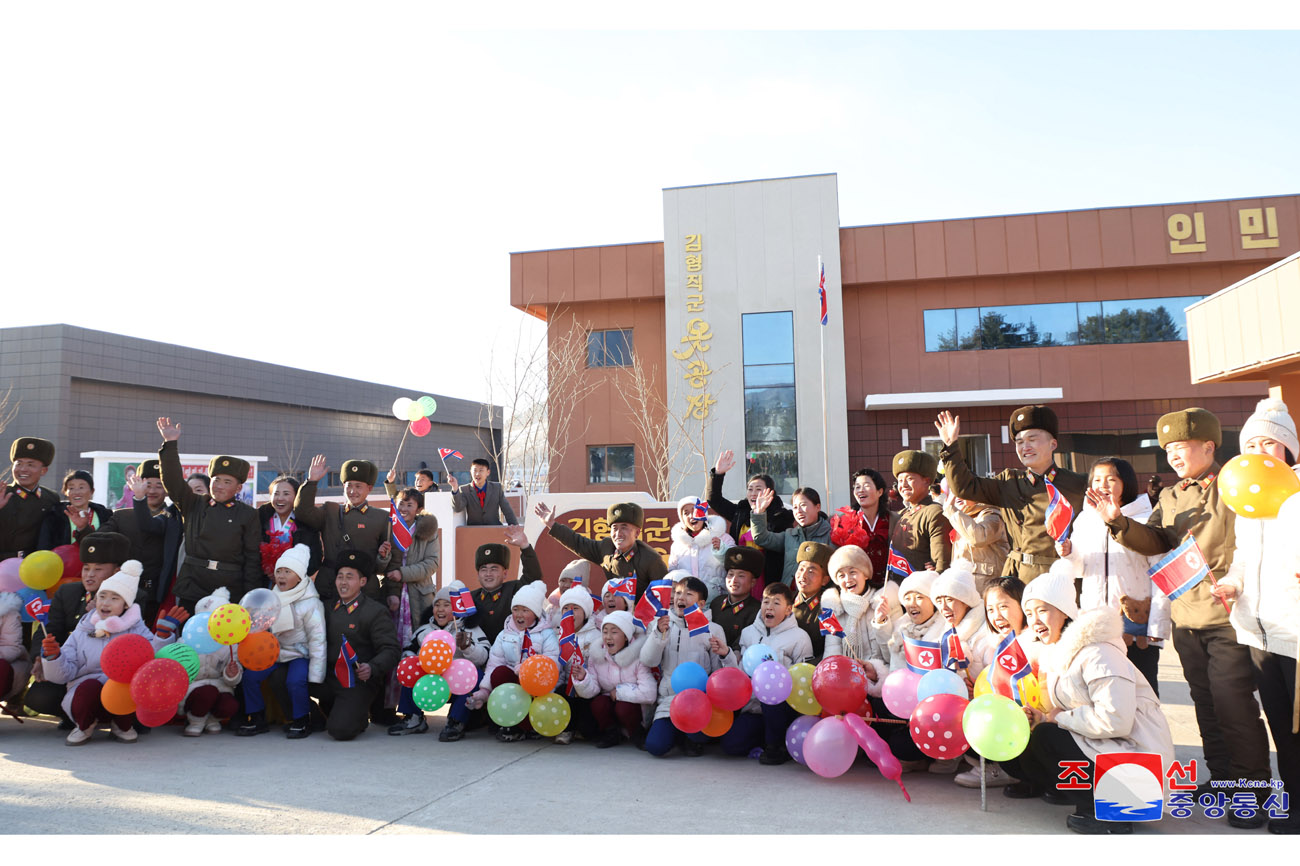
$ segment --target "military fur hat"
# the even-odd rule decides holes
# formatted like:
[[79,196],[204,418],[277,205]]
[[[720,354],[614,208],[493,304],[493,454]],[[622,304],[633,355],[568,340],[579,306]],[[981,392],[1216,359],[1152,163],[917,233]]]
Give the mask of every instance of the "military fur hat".
[[915,473],[933,480],[937,475],[938,464],[937,458],[927,452],[914,450],[904,450],[893,456],[892,471],[895,477],[905,472]]
[[639,528],[643,527],[644,515],[643,509],[639,505],[632,503],[616,503],[607,509],[607,522],[611,525],[615,523],[623,523],[630,524]]
[[824,572],[827,568],[833,551],[830,546],[810,541],[806,541],[800,544],[797,553],[797,562],[811,561],[821,567]]
[[248,462],[239,458],[227,455],[220,455],[209,461],[208,476],[224,475],[232,477],[241,484],[248,480],[251,468]]
[[137,467],[137,476],[141,478],[161,478],[160,463],[158,459],[151,459],[143,462]]
[[1220,422],[1214,414],[1202,408],[1194,407],[1165,414],[1158,420],[1156,428],[1159,444],[1162,448],[1172,442],[1188,440],[1199,440],[1212,441],[1217,447],[1223,442]]
[[35,459],[47,466],[51,464],[55,455],[55,445],[48,440],[35,437],[20,437],[11,443],[10,456],[10,461],[14,462],[20,459],[27,458]]
[[356,481],[373,486],[378,478],[378,467],[368,460],[345,460],[340,470],[340,479],[342,484],[351,481]]
[[1054,410],[1042,405],[1029,405],[1018,408],[1011,413],[1009,420],[1010,435],[1014,438],[1021,430],[1032,429],[1042,429],[1049,433],[1052,438],[1059,438],[1059,422]]
[[373,556],[365,551],[356,549],[343,550],[336,562],[336,570],[346,567],[350,567],[355,569],[368,579],[375,579],[375,560]]
[[724,566],[725,570],[736,569],[747,571],[757,579],[763,576],[765,561],[765,556],[762,550],[738,545],[728,548],[724,555]]
[[506,545],[498,543],[488,543],[477,548],[475,555],[475,570],[487,565],[496,564],[505,569],[509,569],[511,556],[509,549]]
[[115,532],[95,532],[82,537],[79,547],[79,557],[83,564],[106,563],[116,565],[120,565],[130,559],[130,541],[126,536]]

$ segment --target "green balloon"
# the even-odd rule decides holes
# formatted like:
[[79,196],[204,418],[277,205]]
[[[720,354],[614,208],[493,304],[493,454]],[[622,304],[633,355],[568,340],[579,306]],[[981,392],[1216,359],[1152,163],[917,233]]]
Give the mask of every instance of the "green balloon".
[[515,683],[507,683],[493,689],[490,694],[487,705],[489,715],[493,722],[502,727],[510,727],[518,724],[528,715],[532,699],[520,685]]
[[1023,709],[1009,698],[996,694],[985,694],[971,700],[963,714],[963,733],[971,748],[978,754],[991,761],[1007,761],[1020,755],[1025,749],[1029,741],[1030,733],[1029,723]]
[[412,689],[412,699],[418,708],[426,712],[435,712],[447,703],[450,695],[449,685],[442,676],[434,674],[427,674],[416,681]]
[[437,406],[436,402],[434,398],[426,395],[421,397],[416,401],[424,411],[426,417],[435,413]]
[[180,663],[185,670],[191,682],[195,679],[199,672],[200,665],[199,654],[192,646],[182,643],[174,643],[156,650],[156,657],[170,659]]

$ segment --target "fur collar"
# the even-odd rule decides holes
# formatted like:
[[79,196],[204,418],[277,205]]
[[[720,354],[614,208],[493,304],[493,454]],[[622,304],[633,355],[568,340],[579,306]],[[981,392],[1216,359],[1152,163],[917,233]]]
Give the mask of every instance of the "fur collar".
[[422,512],[417,514],[416,520],[413,529],[413,536],[414,540],[423,541],[429,541],[435,536],[438,526],[436,517],[426,512]]
[[708,525],[695,536],[689,535],[684,525],[680,522],[672,526],[671,535],[673,542],[688,547],[702,549],[712,545],[713,536]]
[[88,632],[92,632],[98,637],[102,637],[108,634],[119,634],[127,632],[142,621],[141,610],[137,604],[133,604],[120,616],[114,616],[101,619],[99,612],[94,610],[81,620],[78,627]]
[[1042,666],[1054,672],[1064,672],[1080,651],[1093,644],[1110,643],[1123,650],[1122,635],[1123,631],[1120,613],[1107,605],[1084,612],[1068,625],[1056,644],[1044,647]]
[[0,592],[0,616],[6,615],[13,612],[21,611],[24,606],[22,599],[17,593],[11,592]]

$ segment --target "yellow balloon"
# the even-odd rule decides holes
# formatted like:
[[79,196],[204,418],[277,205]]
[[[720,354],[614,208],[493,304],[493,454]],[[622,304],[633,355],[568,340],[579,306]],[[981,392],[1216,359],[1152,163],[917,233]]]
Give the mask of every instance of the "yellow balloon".
[[1266,454],[1243,454],[1229,460],[1222,468],[1218,477],[1218,487],[1221,498],[1239,516],[1255,519],[1275,518],[1281,505],[1291,496],[1300,491],[1300,478],[1281,460]]
[[1043,687],[1042,682],[1037,675],[1030,673],[1020,681],[1021,705],[1026,706],[1042,711],[1046,710]]
[[528,712],[528,718],[534,730],[540,735],[550,737],[558,735],[565,730],[571,718],[571,707],[562,695],[551,693],[533,699]]
[[786,703],[800,713],[806,715],[820,715],[823,709],[814,696],[811,683],[815,667],[808,663],[799,663],[788,668],[792,678],[792,687]]
[[22,582],[31,589],[42,590],[49,589],[60,581],[63,571],[63,562],[59,555],[50,550],[40,550],[32,553],[23,558],[19,567],[19,575]]
[[992,688],[989,682],[989,668],[985,667],[978,676],[974,684],[973,691],[973,696],[978,697],[992,692]]

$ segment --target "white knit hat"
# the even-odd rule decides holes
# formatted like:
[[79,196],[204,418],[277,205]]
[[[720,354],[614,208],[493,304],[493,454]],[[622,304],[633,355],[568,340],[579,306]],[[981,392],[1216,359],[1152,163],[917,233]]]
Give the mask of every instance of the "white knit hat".
[[1078,618],[1079,612],[1077,604],[1073,566],[1068,560],[1058,559],[1047,573],[1032,579],[1025,588],[1021,602],[1022,608],[1026,607],[1030,601],[1035,599],[1055,607],[1072,620]]
[[1287,405],[1280,399],[1268,398],[1258,402],[1255,411],[1244,423],[1239,436],[1239,444],[1242,452],[1251,439],[1261,436],[1267,436],[1283,444],[1291,453],[1294,458],[1300,459],[1300,438],[1297,434],[1297,425],[1288,411]]
[[515,594],[511,603],[511,607],[520,606],[525,607],[534,613],[536,617],[540,620],[543,615],[546,593],[544,584],[540,581],[534,581],[519,589]]
[[608,624],[612,624],[618,627],[626,636],[630,643],[634,638],[635,630],[633,615],[629,612],[625,611],[615,611],[606,615],[602,625]]
[[590,562],[584,559],[574,559],[568,563],[560,573],[559,579],[571,578],[575,583],[584,583],[589,576],[590,572]]
[[210,594],[199,600],[195,605],[195,613],[198,614],[212,611],[224,604],[230,603],[231,597],[229,589],[224,587],[219,587]]
[[108,591],[118,594],[125,600],[128,607],[134,604],[137,595],[139,581],[143,568],[142,563],[137,560],[129,560],[122,564],[119,571],[101,583],[96,594]]
[[905,578],[900,585],[898,595],[901,600],[909,592],[917,592],[932,599],[931,592],[932,585],[938,578],[938,574],[930,570],[914,571]]
[[958,560],[934,581],[930,589],[931,598],[936,600],[943,595],[957,599],[971,608],[980,607],[980,598],[975,585],[973,570],[968,562]]
[[576,605],[584,611],[584,622],[590,621],[594,611],[594,605],[590,595],[586,588],[579,585],[575,585],[560,596],[559,605],[561,611],[567,605],[572,604]]
[[465,585],[461,582],[457,580],[453,580],[448,584],[440,588],[434,595],[432,601],[444,600],[451,601],[451,594],[453,590],[457,591],[465,589]]
[[307,577],[310,558],[309,548],[303,544],[296,544],[281,554],[276,563],[276,569],[286,568],[292,571],[301,578]]

